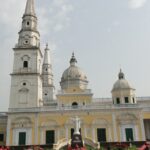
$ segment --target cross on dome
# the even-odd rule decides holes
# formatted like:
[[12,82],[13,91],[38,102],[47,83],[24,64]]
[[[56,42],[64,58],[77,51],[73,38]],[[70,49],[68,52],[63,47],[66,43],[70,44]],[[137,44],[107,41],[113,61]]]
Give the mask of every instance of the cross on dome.
[[71,65],[75,65],[76,62],[77,64],[77,61],[75,57],[74,52],[72,54],[72,58],[70,59],[70,63]]
[[121,67],[120,69],[120,73],[119,71],[118,77],[120,80],[123,79],[125,79],[124,72],[123,74]]

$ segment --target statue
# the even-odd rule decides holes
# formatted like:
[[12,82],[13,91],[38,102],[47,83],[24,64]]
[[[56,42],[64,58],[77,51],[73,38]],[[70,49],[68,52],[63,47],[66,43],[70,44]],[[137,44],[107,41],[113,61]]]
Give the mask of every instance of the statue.
[[74,134],[76,134],[80,135],[80,130],[79,132],[80,128],[80,119],[77,115],[76,117],[71,119],[74,121],[75,125],[75,129]]
[[76,117],[71,119],[74,123],[75,125],[74,131],[71,141],[71,145],[70,150],[72,149],[76,149],[74,150],[79,149],[84,149],[85,150],[84,146],[83,145],[82,137],[80,133],[80,119],[77,115]]

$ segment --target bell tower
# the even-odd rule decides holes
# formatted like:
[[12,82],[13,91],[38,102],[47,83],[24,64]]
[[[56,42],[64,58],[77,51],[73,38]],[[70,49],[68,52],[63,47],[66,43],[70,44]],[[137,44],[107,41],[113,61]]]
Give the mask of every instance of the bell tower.
[[42,96],[42,85],[41,72],[42,66],[41,61],[42,63],[42,56],[43,58],[40,48],[40,35],[37,29],[37,19],[34,8],[34,0],[27,0],[26,5],[25,12],[22,18],[22,25],[21,29],[19,33],[19,37],[18,42],[13,50],[14,50],[14,58],[13,71],[11,75],[11,80],[10,99],[9,108],[22,108],[37,107],[41,106]]

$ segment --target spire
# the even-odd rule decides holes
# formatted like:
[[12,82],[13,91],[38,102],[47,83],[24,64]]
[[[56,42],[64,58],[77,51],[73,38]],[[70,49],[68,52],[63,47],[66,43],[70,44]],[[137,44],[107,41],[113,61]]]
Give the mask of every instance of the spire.
[[77,63],[77,61],[74,55],[74,51],[72,54],[72,58],[70,60],[70,65],[75,66],[75,63]]
[[44,57],[42,70],[43,80],[43,86],[44,86],[51,85],[49,86],[53,85],[53,80],[52,67],[50,57],[50,51],[48,47],[48,44],[46,44],[45,52],[44,53]]
[[22,19],[23,19],[22,21],[22,25],[21,29],[19,33],[19,37],[18,44],[17,43],[16,47],[31,48],[35,47],[39,48],[40,46],[40,35],[37,29],[37,18],[35,14],[34,4],[34,0],[27,0],[26,5],[25,12]]
[[25,11],[24,15],[31,15],[35,16],[34,2],[34,0],[27,0]]
[[50,51],[48,47],[48,44],[46,44],[45,52],[44,53],[44,57],[42,69],[42,73],[43,89],[43,97],[44,105],[47,105],[47,102],[49,102],[53,100],[54,100],[54,90],[53,79],[52,66],[50,56]]
[[45,64],[49,65],[48,64],[50,65],[51,64],[50,55],[50,51],[48,47],[48,42],[46,45],[44,56],[43,66]]
[[120,69],[120,71],[118,75],[119,80],[126,78],[124,76],[124,72],[123,74],[122,69]]

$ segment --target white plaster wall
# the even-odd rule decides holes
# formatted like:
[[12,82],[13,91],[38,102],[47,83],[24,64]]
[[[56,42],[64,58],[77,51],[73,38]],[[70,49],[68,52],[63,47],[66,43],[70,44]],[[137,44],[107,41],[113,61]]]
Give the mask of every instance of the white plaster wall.
[[[16,108],[25,107],[23,108],[28,107],[38,107],[40,104],[40,100],[42,100],[42,81],[40,77],[41,76],[35,75],[36,76],[32,75],[34,76],[30,75],[26,75],[28,76],[12,76],[11,84],[10,99],[10,103],[9,108]],[[21,104],[19,101],[19,90],[23,88],[27,88],[29,90],[27,103]],[[22,83],[25,82],[28,84],[25,86],[23,86]]]

